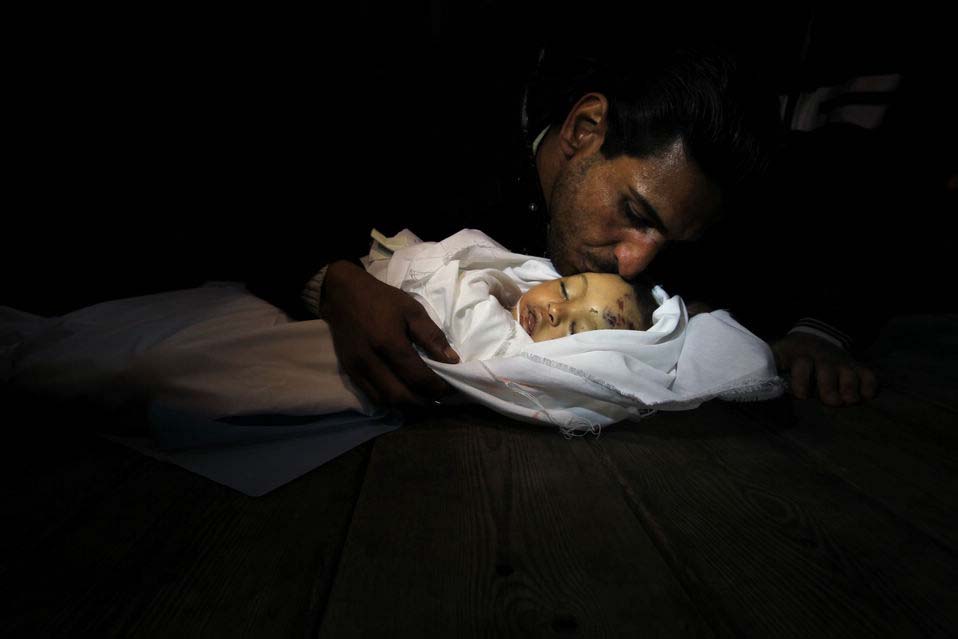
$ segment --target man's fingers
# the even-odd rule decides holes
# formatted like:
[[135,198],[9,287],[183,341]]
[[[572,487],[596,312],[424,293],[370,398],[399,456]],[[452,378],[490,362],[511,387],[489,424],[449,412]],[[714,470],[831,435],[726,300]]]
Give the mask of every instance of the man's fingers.
[[362,391],[370,402],[375,405],[382,405],[382,399],[380,394],[376,388],[366,379],[365,372],[366,368],[359,359],[347,359],[340,357],[340,364],[350,380]]
[[383,350],[382,355],[388,365],[397,375],[401,375],[403,383],[414,393],[424,398],[435,399],[449,394],[452,390],[447,383],[427,366],[414,348],[408,344],[398,344]]
[[781,371],[791,370],[792,358],[788,349],[784,345],[784,339],[783,341],[774,343],[771,347],[777,369]]
[[821,401],[826,404],[834,406],[859,402],[862,398],[871,399],[877,394],[878,381],[874,373],[866,367],[861,365],[847,352],[825,339],[809,334],[793,332],[772,344],[772,350],[779,370],[790,374],[790,389],[793,396],[800,399],[807,399],[813,384]]
[[443,332],[431,319],[422,307],[417,305],[417,309],[407,319],[409,332],[413,342],[422,347],[430,358],[444,363],[453,364],[459,363],[460,359],[458,355],[450,346]]
[[838,392],[838,375],[836,367],[833,363],[829,362],[815,361],[815,372],[819,397],[825,404],[833,406],[841,404],[841,398]]
[[378,406],[383,405],[379,392],[363,378],[351,375],[349,376],[350,380],[354,382],[364,394],[366,397],[373,405]]
[[839,390],[842,401],[847,404],[853,404],[860,401],[860,395],[859,390],[860,378],[857,370],[849,366],[842,366],[839,370],[838,376]]
[[337,355],[344,370],[359,388],[376,404],[388,406],[426,405],[426,400],[448,394],[452,389],[425,365],[414,344],[418,344],[439,361],[450,361],[442,352],[449,346],[442,332],[430,319],[424,308],[406,293],[381,282],[356,265],[344,262],[335,262],[329,267],[324,284],[322,316],[329,322]]
[[406,384],[394,374],[390,367],[380,359],[377,353],[368,353],[366,357],[356,361],[354,373],[350,373],[364,391],[369,393],[371,401],[379,405],[395,406],[400,405],[417,405],[421,406],[426,403],[408,388]]
[[791,389],[794,396],[800,399],[807,399],[808,395],[812,371],[812,360],[807,357],[796,357],[790,367],[791,381]]
[[387,366],[379,361],[371,362],[369,369],[371,376],[370,381],[379,389],[383,403],[390,406],[424,406],[426,401],[412,390]]

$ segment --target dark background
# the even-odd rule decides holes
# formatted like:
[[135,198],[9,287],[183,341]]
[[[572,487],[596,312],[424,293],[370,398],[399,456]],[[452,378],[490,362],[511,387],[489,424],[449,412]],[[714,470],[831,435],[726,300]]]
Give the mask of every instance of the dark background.
[[[465,180],[459,158],[505,163],[511,149],[491,142],[517,119],[517,94],[541,45],[575,46],[603,39],[686,37],[719,40],[747,55],[771,90],[783,95],[837,82],[854,75],[906,72],[909,92],[890,118],[883,151],[911,169],[908,181],[928,189],[910,209],[868,217],[903,239],[894,249],[895,260],[951,250],[954,198],[941,187],[948,170],[954,170],[953,70],[947,72],[942,16],[801,9],[733,14],[686,8],[650,11],[640,5],[600,6],[433,0],[395,7],[385,3],[356,3],[343,10],[314,9],[307,12],[170,9],[35,14],[21,16],[6,96],[8,153],[0,303],[43,314],[58,314],[98,301],[243,276],[253,255],[282,258],[290,234],[334,234],[362,212],[393,220],[434,201],[435,185]],[[842,171],[834,158],[819,171]]]

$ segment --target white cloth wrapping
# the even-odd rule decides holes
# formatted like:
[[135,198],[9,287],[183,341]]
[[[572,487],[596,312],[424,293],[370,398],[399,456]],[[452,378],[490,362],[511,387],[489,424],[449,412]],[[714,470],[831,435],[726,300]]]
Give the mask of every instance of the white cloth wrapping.
[[[133,402],[145,403],[153,439],[109,437],[155,457],[171,462],[252,495],[262,495],[367,440],[398,427],[398,422],[369,404],[338,367],[328,324],[321,320],[294,322],[281,310],[250,294],[240,282],[209,282],[202,287],[105,302],[51,319],[0,306],[0,382],[58,399],[82,398],[114,408]],[[513,418],[558,427],[567,435],[593,431],[623,419],[638,419],[657,410],[688,410],[711,398],[754,400],[774,397],[783,391],[768,347],[722,310],[688,319],[682,299],[654,290],[659,304],[649,331],[595,331],[534,344],[506,308],[533,285],[558,277],[548,260],[512,253],[479,231],[465,230],[439,243],[424,243],[407,231],[393,238],[380,238],[364,261],[373,275],[414,295],[444,332],[464,361],[452,366],[426,359],[427,364],[466,397]],[[313,416],[302,422],[278,422],[269,416]],[[253,420],[228,421],[245,415]]]
[[594,431],[610,423],[647,416],[656,410],[687,410],[714,398],[744,401],[770,399],[784,391],[769,347],[723,311],[700,314],[689,320],[682,299],[656,287],[653,292],[660,305],[653,315],[653,324],[647,331],[597,330],[535,344],[507,310],[521,294],[540,283],[560,277],[548,260],[512,253],[478,230],[464,230],[440,242],[421,242],[408,230],[378,243],[365,262],[370,274],[415,296],[442,330],[463,361],[453,366],[424,358],[430,367],[469,398],[515,419],[556,425],[567,435]]
[[243,284],[235,282],[208,282],[205,286],[100,303],[54,318],[44,318],[0,306],[0,381],[9,381],[18,387],[63,399],[82,397],[112,408],[131,402],[153,402],[211,419],[248,415],[320,415],[352,410],[371,416],[375,412],[338,367],[327,322],[319,320],[292,322],[285,312],[247,292]]
[[[701,314],[689,321],[682,299],[656,288],[654,293],[660,304],[647,331],[599,330],[534,344],[505,307],[538,283],[560,277],[546,259],[512,253],[478,230],[464,230],[440,242],[421,242],[409,231],[375,244],[365,260],[369,273],[415,297],[444,331],[463,362],[454,366],[426,359],[429,366],[469,398],[513,418],[559,426],[565,433],[589,431],[620,420],[639,418],[654,410],[688,410],[712,398],[756,400],[775,396],[783,391],[769,347],[723,311]],[[247,292],[241,283],[211,282],[202,287],[101,303],[55,318],[42,318],[0,306],[0,379],[59,397],[88,397],[113,405],[129,401],[153,402],[210,419],[248,415],[319,415],[349,411],[374,416],[374,410],[338,367],[327,322],[320,320],[292,322],[285,313]],[[407,245],[390,255],[383,242],[393,247]]]
[[[41,396],[62,400],[82,399],[114,410],[138,404],[144,408],[149,435],[135,436],[100,435],[144,454],[182,467],[251,496],[262,496],[367,441],[401,426],[399,419],[368,406],[339,369],[326,321],[293,322],[283,311],[249,293],[240,282],[210,282],[201,287],[104,302],[51,319],[0,306],[0,381]],[[292,414],[300,419],[278,419]]]

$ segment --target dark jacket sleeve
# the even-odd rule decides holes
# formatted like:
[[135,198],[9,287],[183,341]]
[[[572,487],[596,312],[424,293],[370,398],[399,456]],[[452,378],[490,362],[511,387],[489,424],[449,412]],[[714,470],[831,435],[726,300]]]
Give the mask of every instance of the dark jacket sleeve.
[[301,297],[306,284],[325,266],[337,260],[348,260],[358,263],[360,257],[368,252],[371,243],[370,232],[377,222],[364,214],[354,210],[347,221],[344,215],[323,215],[319,213],[290,216],[279,215],[263,216],[274,223],[254,237],[245,253],[242,278],[250,292],[282,309],[295,319],[315,319],[314,315],[303,302]]

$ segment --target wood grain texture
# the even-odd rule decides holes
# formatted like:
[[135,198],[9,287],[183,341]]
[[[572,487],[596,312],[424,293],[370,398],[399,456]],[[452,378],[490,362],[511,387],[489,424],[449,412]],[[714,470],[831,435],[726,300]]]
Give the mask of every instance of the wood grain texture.
[[320,636],[450,636],[461,637],[540,636],[712,636],[712,632],[686,596],[585,440],[565,440],[556,431],[516,424],[482,409],[469,409],[454,416],[400,429],[377,440]]
[[728,417],[729,406],[712,402],[692,412],[661,415],[634,428],[611,429],[596,443],[622,482],[649,530],[656,531],[656,543],[696,602],[706,602],[738,637],[778,637],[945,636],[958,625],[957,568],[954,554],[789,442],[758,423]]
[[881,382],[899,391],[905,392],[958,413],[958,315],[941,314],[902,316],[894,318],[883,328],[876,341],[866,352],[867,361],[874,366]]
[[740,409],[801,448],[803,452],[852,485],[955,552],[958,548],[958,524],[955,513],[958,508],[958,412],[950,403],[958,383],[955,364],[958,360],[958,316],[903,316],[891,321],[868,352],[869,363],[878,373],[882,383],[877,397],[853,406],[828,407],[815,400],[799,402],[781,401],[739,405]]
[[875,401],[839,409],[787,399],[757,404],[708,403],[694,411],[660,414],[640,423],[613,426],[600,436],[566,440],[554,431],[515,422],[480,408],[444,409],[343,455],[264,497],[249,498],[176,466],[164,464],[79,431],[75,415],[55,415],[34,404],[19,413],[4,402],[5,446],[0,448],[5,552],[0,559],[0,637],[71,636],[194,637],[489,636],[950,637],[958,625],[958,507],[958,407],[954,400],[958,338],[956,317],[913,318],[890,325],[869,355],[887,382]]
[[4,445],[0,449],[0,478],[3,506],[0,510],[0,535],[5,547],[17,552],[0,554],[0,579],[3,579],[11,561],[16,561],[25,553],[36,552],[41,541],[59,529],[71,526],[71,522],[106,497],[119,486],[142,473],[149,460],[140,454],[84,432],[82,425],[53,416],[49,412],[16,410],[11,405],[3,404],[6,434]]
[[41,539],[37,549],[18,556],[5,575],[6,583],[17,585],[4,597],[3,636],[217,636],[282,637],[314,635],[335,571],[371,444],[351,451],[264,497],[251,498],[170,464],[147,460],[142,469],[96,503],[88,503],[70,524]]
[[958,531],[955,510],[958,499],[958,428],[944,427],[953,417],[950,412],[924,402],[918,402],[890,388],[885,388],[875,399],[858,405],[828,408],[816,400],[771,402],[737,407],[744,413],[763,422],[768,428],[794,444],[806,455],[857,489],[952,550],[958,552]]

